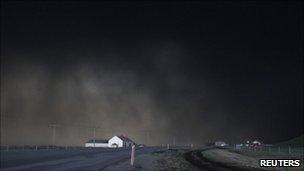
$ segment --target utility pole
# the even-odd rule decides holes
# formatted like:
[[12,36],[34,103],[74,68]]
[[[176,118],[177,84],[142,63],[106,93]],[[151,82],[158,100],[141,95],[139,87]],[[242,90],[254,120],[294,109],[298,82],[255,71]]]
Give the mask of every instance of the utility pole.
[[[8,130],[8,126],[9,124],[8,124],[7,124],[10,118],[12,123],[13,121],[13,123],[10,124],[11,125],[15,127],[17,125],[16,123],[19,118],[15,116],[11,116],[6,114],[4,110],[6,109],[0,109],[4,111],[1,111],[0,118],[0,129],[1,127],[0,135],[4,137],[2,137],[0,137],[1,141],[2,139],[3,138],[4,143],[3,141],[3,143],[7,145],[5,146],[8,146],[9,140],[8,141],[9,136],[8,135],[9,131]],[[24,141],[24,138],[23,139]]]
[[176,145],[176,137],[178,137],[179,136],[181,132],[177,133],[179,132],[173,132],[172,137],[173,138],[172,141],[173,139],[172,146],[175,147]]
[[[72,126],[78,127],[82,127],[87,128],[91,130],[92,128],[93,133],[93,143],[93,147],[95,147],[96,139],[96,133],[97,129],[99,129],[103,128],[104,131],[105,128],[98,126],[94,126],[93,124],[89,125],[80,125],[76,124],[78,125],[74,125]],[[92,134],[90,134],[90,137],[91,137],[92,137]],[[91,140],[92,138],[90,138]]]
[[173,146],[177,145],[175,144],[176,142],[176,138],[174,134],[173,139]]
[[150,136],[150,132],[152,131],[148,130],[144,130],[140,131],[142,132],[145,138],[145,144],[148,145],[149,144]]
[[96,128],[98,127],[93,127],[93,145],[95,148],[96,136]]
[[[4,118],[5,118],[6,114],[5,116],[4,111],[5,113],[4,109],[5,111],[4,107],[1,107],[0,123],[0,136],[1,134],[0,140],[1,138],[0,143],[2,143],[1,141],[3,140],[4,142],[3,143],[8,147],[8,134],[7,136],[8,132],[7,125]],[[2,99],[1,102],[3,101]],[[8,152],[8,148],[7,149]]]
[[150,131],[148,129],[146,132],[146,145],[148,145],[150,138]]
[[87,127],[93,128],[93,147],[95,147],[96,139],[96,130],[102,127],[98,126],[89,126]]
[[0,143],[5,143],[3,144],[8,145],[8,141],[7,138],[8,138],[7,124],[4,119],[4,117],[7,113],[7,109],[8,93],[7,86],[8,88],[7,81],[7,67],[4,53],[1,50],[0,64],[1,68],[0,75],[1,73],[0,82],[0,90],[1,94],[0,99],[0,137]]
[[60,126],[57,124],[50,124],[49,127],[52,128],[52,141],[53,149],[55,147],[55,143],[56,133],[56,128]]
[[185,146],[192,146],[190,144],[190,140],[188,136],[187,139],[187,145]]

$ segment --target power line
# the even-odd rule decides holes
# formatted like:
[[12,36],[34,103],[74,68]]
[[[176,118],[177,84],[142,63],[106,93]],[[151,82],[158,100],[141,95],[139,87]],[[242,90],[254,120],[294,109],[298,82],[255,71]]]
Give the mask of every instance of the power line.
[[60,126],[57,124],[49,124],[49,127],[52,128],[53,132],[52,130],[53,134],[52,132],[52,144],[54,148],[55,145],[56,131],[56,128]]

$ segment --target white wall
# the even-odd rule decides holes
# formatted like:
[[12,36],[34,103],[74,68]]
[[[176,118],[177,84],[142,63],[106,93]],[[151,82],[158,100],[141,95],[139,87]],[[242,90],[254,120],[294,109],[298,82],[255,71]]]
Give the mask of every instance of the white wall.
[[[100,147],[107,148],[108,147],[108,143],[95,143],[95,147]],[[94,143],[85,143],[85,147],[94,147]]]
[[113,144],[117,144],[117,147],[124,147],[123,146],[123,142],[119,137],[115,136],[109,140],[108,143],[108,147],[113,148],[115,148],[116,146]]

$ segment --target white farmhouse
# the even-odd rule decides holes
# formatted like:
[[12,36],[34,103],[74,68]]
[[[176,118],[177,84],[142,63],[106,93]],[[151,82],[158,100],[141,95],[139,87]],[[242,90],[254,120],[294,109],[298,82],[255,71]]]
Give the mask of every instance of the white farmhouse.
[[225,143],[226,142],[220,141],[216,141],[214,144],[214,146],[219,147],[223,147],[229,145]]
[[133,143],[134,144],[135,144],[134,141],[133,141],[127,137],[123,135],[119,135],[121,136],[115,136],[110,139],[109,139],[108,143],[108,147],[112,148],[125,147],[131,147]]
[[256,140],[252,142],[252,146],[257,147],[261,146],[262,144],[262,143]]
[[85,147],[98,147],[107,148],[108,146],[108,140],[102,139],[92,139],[90,140],[85,143]]

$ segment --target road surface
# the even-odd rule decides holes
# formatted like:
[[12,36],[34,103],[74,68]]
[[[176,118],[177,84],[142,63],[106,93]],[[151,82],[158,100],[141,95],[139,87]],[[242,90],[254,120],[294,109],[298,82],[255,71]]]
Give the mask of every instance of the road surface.
[[[40,170],[49,171],[68,171],[72,170],[74,171],[87,170],[85,171],[94,170],[101,170],[106,167],[129,158],[131,150],[130,148],[120,148],[116,149],[91,149],[57,150],[25,150],[7,151],[1,151],[1,171],[25,170],[42,171]],[[143,148],[136,148],[136,154],[140,154],[152,152],[158,149],[160,149],[156,147],[147,147]]]

